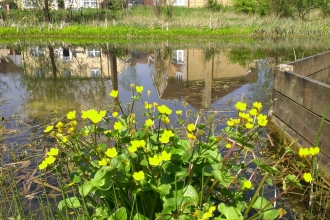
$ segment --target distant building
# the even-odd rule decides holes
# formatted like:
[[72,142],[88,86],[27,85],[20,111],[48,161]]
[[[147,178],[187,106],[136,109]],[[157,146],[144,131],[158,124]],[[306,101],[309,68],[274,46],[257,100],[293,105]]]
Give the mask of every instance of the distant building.
[[[44,7],[44,1],[42,0],[17,0],[15,1],[18,7],[19,8],[24,9],[28,9],[39,8],[39,9]],[[54,10],[58,10],[58,1],[56,0],[50,0],[50,6],[49,4],[50,9]]]
[[[170,3],[174,5],[172,6],[183,6],[191,8],[194,8],[203,7],[207,4],[207,0],[167,0],[167,3]],[[218,3],[225,5],[230,5],[232,4],[232,0],[218,0]],[[148,5],[150,6],[154,5],[155,0],[144,0],[144,5]]]

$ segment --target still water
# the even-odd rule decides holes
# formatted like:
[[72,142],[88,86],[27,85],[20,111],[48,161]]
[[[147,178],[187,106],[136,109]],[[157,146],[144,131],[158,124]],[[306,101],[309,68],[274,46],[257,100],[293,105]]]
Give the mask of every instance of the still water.
[[[36,123],[40,124],[49,122],[51,114],[63,115],[70,110],[80,108],[85,109],[94,108],[111,110],[112,100],[109,96],[109,92],[113,89],[119,89],[119,99],[123,106],[131,101],[132,91],[130,85],[132,84],[144,86],[144,100],[153,103],[164,104],[175,110],[182,109],[182,102],[188,102],[187,109],[194,111],[202,109],[222,111],[228,111],[232,103],[242,99],[244,93],[244,98],[265,103],[268,109],[269,92],[272,76],[271,77],[272,64],[267,62],[267,59],[247,60],[240,64],[230,59],[230,49],[211,53],[205,49],[191,48],[185,49],[175,48],[171,50],[159,49],[144,51],[137,51],[126,49],[122,49],[114,51],[104,47],[96,47],[70,46],[66,47],[40,46],[28,46],[20,49],[0,48],[0,82],[1,86],[0,99],[7,101],[1,105],[2,115],[7,121],[14,117],[18,117],[25,123]],[[13,124],[7,122],[6,129],[16,129]],[[147,99],[147,90],[152,91]],[[137,108],[142,110],[143,102]],[[137,116],[142,115],[138,110]]]
[[[196,112],[202,109],[209,111],[219,111],[219,117],[234,117],[233,103],[243,99],[248,102],[257,101],[264,103],[263,111],[267,112],[270,107],[272,80],[272,71],[277,64],[292,59],[291,47],[280,51],[267,48],[255,50],[248,48],[240,48],[230,47],[223,49],[211,48],[158,46],[146,50],[105,45],[68,45],[64,43],[60,45],[51,44],[47,45],[29,45],[21,46],[1,45],[0,50],[0,113],[3,117],[4,128],[0,138],[0,143],[7,146],[14,146],[19,155],[23,152],[20,148],[33,139],[31,133],[43,130],[44,126],[54,118],[65,115],[69,110],[95,108],[113,111],[113,100],[108,96],[112,89],[119,90],[119,99],[126,112],[129,107],[125,104],[130,102],[132,94],[131,84],[144,86],[143,100],[152,103],[165,104],[173,110],[183,109],[183,102],[187,103],[187,109]],[[139,121],[146,120],[142,115],[144,111],[143,107],[144,103],[140,102],[136,106],[135,113]],[[9,156],[4,162],[9,163],[13,161]],[[308,51],[302,49],[303,53],[307,55]],[[151,93],[148,98],[147,94],[148,89]],[[224,126],[224,120],[218,126]]]

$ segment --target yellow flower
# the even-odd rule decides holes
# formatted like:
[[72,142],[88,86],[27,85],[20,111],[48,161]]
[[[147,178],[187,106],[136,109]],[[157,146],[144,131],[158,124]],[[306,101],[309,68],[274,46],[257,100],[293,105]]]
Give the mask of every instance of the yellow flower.
[[167,153],[166,151],[163,151],[161,157],[160,155],[160,159],[164,161],[168,161],[171,160],[171,153]]
[[177,110],[176,113],[178,115],[182,115],[182,110]]
[[162,135],[159,139],[161,143],[166,144],[169,142],[169,137],[163,134]]
[[121,123],[119,122],[115,122],[114,124],[114,128],[115,130],[119,130],[123,127]]
[[250,116],[249,113],[247,113],[239,112],[239,116],[244,120],[249,120]]
[[150,165],[154,166],[158,166],[162,161],[160,157],[156,155],[155,154],[153,158],[150,157],[148,158]]
[[110,96],[114,98],[117,98],[118,96],[118,90],[113,90],[110,92]]
[[248,129],[252,129],[253,128],[253,124],[252,124],[248,122],[248,123],[245,124],[245,127]]
[[189,139],[195,140],[196,138],[196,136],[194,134],[188,133],[187,136]]
[[250,181],[246,180],[245,180],[243,184],[244,186],[244,188],[250,189],[252,187],[252,183]]
[[258,112],[257,109],[251,109],[249,112],[250,115],[255,116],[259,113]]
[[132,89],[135,85],[134,84],[130,84],[130,86]]
[[68,112],[66,116],[67,116],[67,119],[72,120],[74,120],[76,117],[76,111],[75,110],[73,111]]
[[262,104],[259,102],[254,102],[253,105],[253,107],[257,109],[259,112],[262,107]]
[[228,143],[224,146],[229,149],[233,146],[229,143]]
[[98,165],[101,166],[107,165],[107,161],[104,157],[102,160],[98,162]]
[[81,111],[81,117],[82,119],[86,119],[88,116],[88,111],[82,110]]
[[187,126],[187,130],[190,132],[194,131],[195,129],[195,128],[194,124],[188,124]]
[[239,124],[240,123],[240,119],[239,118],[237,119],[233,119],[233,120],[235,124]]
[[109,157],[109,158],[113,158],[117,156],[118,154],[116,148],[112,147],[113,148],[108,148],[106,152],[105,151],[105,155]]
[[155,108],[158,107],[158,103],[154,102],[153,101],[153,105]]
[[148,96],[150,96],[151,91],[149,89],[147,92]]
[[302,157],[307,157],[305,156],[309,155],[309,149],[307,148],[299,148],[299,156]]
[[49,157],[45,158],[46,163],[50,165],[54,163],[56,159],[54,156],[47,156]]
[[145,126],[150,127],[154,124],[153,120],[151,119],[147,119],[145,123]]
[[46,161],[44,159],[41,164],[38,165],[38,168],[41,170],[46,169],[48,165]]
[[309,152],[312,156],[317,155],[320,151],[319,147],[314,147],[316,148],[311,147],[309,150]]
[[105,130],[103,133],[106,135],[111,133],[113,131],[109,130]]
[[246,103],[242,102],[240,102],[240,101],[236,103],[235,106],[239,111],[243,111],[246,110]]
[[128,147],[128,151],[131,153],[133,153],[137,151],[137,146],[133,145]]
[[162,117],[161,120],[163,122],[166,124],[168,124],[170,121],[171,120],[167,117]]
[[66,143],[68,141],[67,137],[62,135],[63,134],[58,133],[57,135],[56,133],[56,137],[59,138],[57,139],[64,143]]
[[311,173],[304,173],[303,175],[303,179],[307,182],[311,182],[312,181],[312,177]]
[[233,127],[235,124],[234,120],[230,119],[231,120],[227,121],[227,125],[231,127]]
[[55,156],[58,155],[59,150],[56,148],[51,148],[49,152],[47,152],[47,155],[51,156]]
[[209,212],[205,212],[202,217],[202,220],[207,220],[213,216],[213,214]]
[[286,215],[287,211],[286,213],[285,209],[281,208],[279,209],[279,213],[278,217],[281,218],[285,215]]
[[112,115],[114,118],[118,117],[118,111],[117,113],[116,111],[112,113]]
[[50,125],[49,127],[48,125],[44,131],[46,133],[50,132],[53,128],[55,126]]
[[76,127],[77,123],[77,121],[75,120],[73,120],[69,122],[70,125],[74,127]]
[[168,115],[172,113],[172,109],[171,111],[167,106],[163,105],[159,106],[158,107],[158,111],[163,114],[167,114]]
[[136,148],[140,147],[140,141],[138,140],[133,140],[129,142],[131,143],[131,145]]
[[63,123],[62,122],[58,122],[55,126],[57,129],[61,129],[63,127]]
[[216,206],[212,206],[209,208],[209,212],[212,213],[216,210]]
[[257,118],[258,122],[258,125],[262,126],[266,126],[267,122],[268,124],[267,116],[265,115],[259,114]]
[[164,130],[163,136],[164,135],[168,137],[173,137],[174,135],[172,131],[170,130]]
[[182,102],[182,104],[185,108],[188,104],[187,102]]
[[140,140],[139,143],[139,147],[144,147],[146,144],[147,143],[143,140]]
[[199,210],[197,210],[193,213],[193,217],[197,218],[199,214]]
[[72,132],[76,129],[73,127],[71,127],[69,128],[67,133],[69,134],[74,133]]
[[143,171],[138,171],[140,172],[134,172],[133,176],[134,180],[139,181],[144,179],[145,177],[145,176]]
[[147,102],[146,101],[144,107],[147,109],[151,109],[152,108],[152,104],[151,104]]
[[89,119],[94,123],[96,123],[100,122],[105,115],[106,115],[106,111],[104,110],[102,110],[98,113],[95,109],[91,109],[87,111],[82,110],[82,112],[81,110],[82,116],[80,116],[84,119],[88,118]]
[[136,86],[136,91],[137,93],[141,93],[143,90],[143,86]]

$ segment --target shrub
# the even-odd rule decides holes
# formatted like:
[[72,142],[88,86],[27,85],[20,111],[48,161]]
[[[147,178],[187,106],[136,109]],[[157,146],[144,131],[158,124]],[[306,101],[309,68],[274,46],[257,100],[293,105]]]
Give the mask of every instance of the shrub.
[[236,12],[241,12],[249,14],[251,13],[255,13],[256,9],[256,1],[254,0],[234,0],[233,3],[234,8]]
[[[177,124],[181,129],[174,129],[169,127],[170,117],[174,112],[166,106],[144,102],[145,120],[140,126],[132,109],[142,98],[143,87],[131,85],[132,91],[132,101],[125,113],[118,99],[118,90],[111,91],[110,96],[115,99],[115,110],[108,117],[106,111],[91,109],[87,111],[81,111],[80,118],[75,110],[68,113],[65,120],[58,121],[46,127],[44,131],[57,140],[58,147],[52,147],[38,167],[41,171],[52,169],[62,180],[69,179],[62,188],[66,190],[72,187],[73,193],[69,195],[63,192],[64,199],[58,204],[59,210],[73,210],[76,215],[90,219],[166,219],[172,217],[183,219],[209,219],[218,211],[219,218],[245,219],[252,210],[255,214],[249,218],[261,218],[274,219],[281,214],[281,209],[276,209],[271,205],[276,199],[269,201],[260,194],[266,182],[271,184],[271,176],[282,175],[277,167],[281,160],[269,165],[257,158],[249,159],[248,154],[254,155],[253,148],[269,118],[261,113],[262,104],[256,101],[249,109],[247,104],[241,101],[236,103],[237,117],[228,119],[227,126],[219,135],[215,133],[214,120],[216,112],[205,115],[199,113],[193,123],[189,122],[189,114],[184,103],[184,110],[175,111]],[[284,194],[292,185],[301,187],[299,178],[311,183],[313,176],[305,172],[303,177],[289,174],[284,180],[286,187]],[[251,162],[262,174],[262,180],[258,183],[252,182],[256,172],[247,172],[247,166]],[[318,147],[303,152],[300,156],[317,155]],[[245,198],[255,186],[256,190],[250,201]],[[288,148],[282,157],[293,151]]]
[[221,10],[223,6],[220,4],[219,4],[217,0],[208,0],[206,4],[206,8],[212,11],[216,11],[217,12]]
[[257,0],[256,7],[256,12],[260,15],[262,16],[269,15],[271,11],[269,0],[259,0],[258,2]]

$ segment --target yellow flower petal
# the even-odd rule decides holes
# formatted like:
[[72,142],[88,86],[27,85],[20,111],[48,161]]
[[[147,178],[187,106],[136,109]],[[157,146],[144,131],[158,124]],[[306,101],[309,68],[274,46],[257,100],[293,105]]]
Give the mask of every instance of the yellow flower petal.
[[145,176],[143,171],[138,171],[140,172],[134,172],[133,176],[134,180],[139,181],[144,179],[145,177]]
[[98,165],[101,166],[107,165],[107,161],[104,157],[102,160],[98,162]]
[[76,119],[76,111],[75,110],[73,111],[68,112],[66,116],[67,116],[67,119],[72,120]]
[[148,158],[150,165],[154,166],[158,166],[162,161],[160,157],[156,155],[155,154],[153,158],[148,157],[150,158]]
[[166,151],[163,151],[161,155],[161,158],[160,159],[164,161],[168,161],[171,160],[171,153],[167,153]]
[[136,91],[137,93],[141,93],[143,90],[143,86],[136,86]]
[[56,158],[52,156],[48,156],[48,157],[43,160],[45,160],[47,164],[51,165],[52,164],[55,162]]
[[119,130],[123,127],[121,123],[119,122],[115,122],[114,124],[114,128],[115,130]]
[[38,168],[41,170],[46,169],[48,164],[47,163],[44,159],[41,164],[38,165]]
[[105,151],[105,155],[109,157],[109,158],[113,158],[117,156],[118,154],[117,150],[115,149],[117,148],[111,147],[113,148],[108,148],[106,152]]
[[194,124],[188,124],[187,126],[187,130],[190,132],[194,131],[195,129],[195,128]]
[[244,188],[250,189],[252,187],[252,183],[250,181],[246,180],[245,182],[244,180],[243,186],[244,184]]
[[312,181],[312,177],[311,173],[304,173],[303,175],[303,179],[307,182],[311,182]]
[[240,102],[240,101],[236,103],[235,106],[239,111],[243,111],[246,110],[246,103],[242,102]]
[[114,98],[117,98],[118,94],[118,90],[113,90],[110,92],[110,96]]
[[47,155],[51,156],[55,156],[58,155],[59,150],[57,149],[59,148],[51,148],[49,152],[47,152]]
[[46,133],[50,132],[53,128],[55,126],[50,125],[49,127],[48,125],[44,131]]

